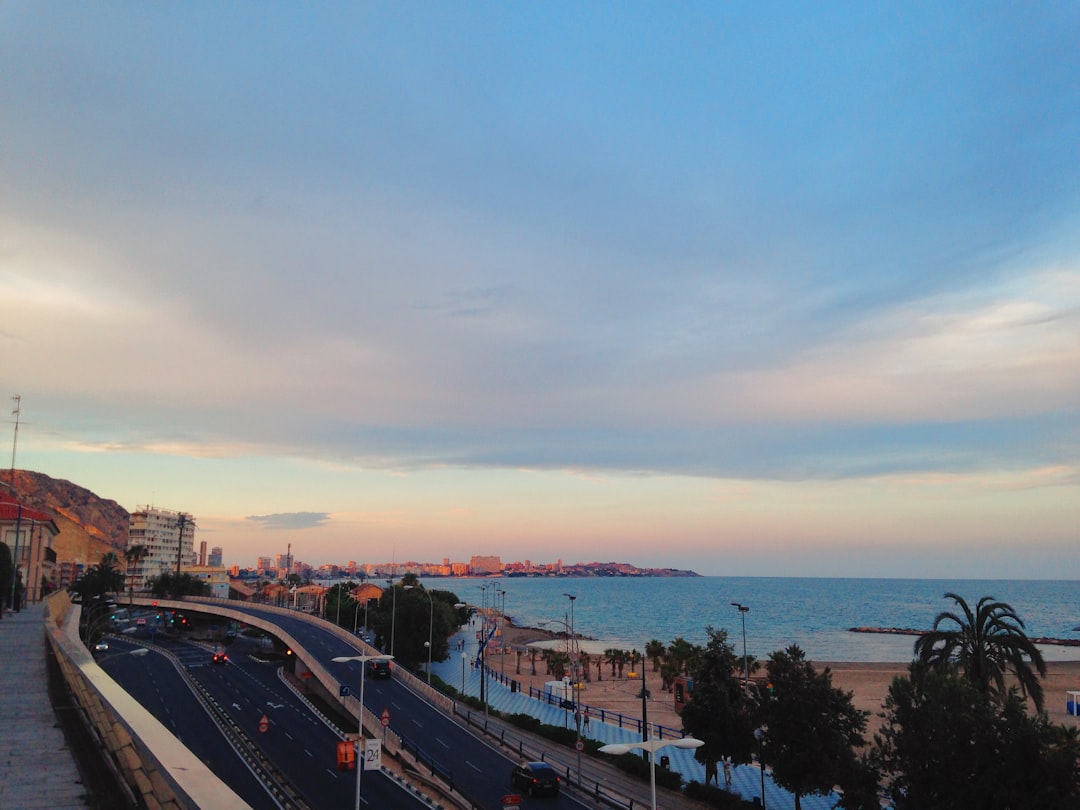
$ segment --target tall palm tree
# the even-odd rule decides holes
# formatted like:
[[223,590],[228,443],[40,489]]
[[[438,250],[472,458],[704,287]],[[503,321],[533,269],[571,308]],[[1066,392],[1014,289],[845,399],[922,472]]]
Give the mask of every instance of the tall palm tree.
[[138,563],[148,555],[149,549],[144,545],[133,545],[124,551],[124,556],[127,563],[127,568],[129,587],[129,607],[133,602],[133,590],[134,580],[133,569],[138,566]]
[[923,635],[915,642],[914,651],[921,662],[940,669],[959,667],[971,683],[986,694],[994,693],[1001,698],[1006,697],[1005,676],[1010,669],[1015,676],[1022,694],[1030,696],[1038,712],[1043,709],[1043,688],[1039,678],[1046,675],[1046,664],[1035,644],[1026,636],[1024,623],[1009,604],[995,600],[992,596],[981,597],[973,611],[962,597],[951,592],[944,595],[955,603],[960,612],[942,611],[935,619],[933,630]]

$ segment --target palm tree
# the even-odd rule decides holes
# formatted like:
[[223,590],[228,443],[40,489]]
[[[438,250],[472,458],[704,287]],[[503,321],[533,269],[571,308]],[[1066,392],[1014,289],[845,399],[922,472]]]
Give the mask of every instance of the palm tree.
[[[1044,690],[1038,677],[1046,675],[1046,664],[1035,644],[1026,636],[1024,623],[1009,604],[997,601],[991,596],[984,596],[977,602],[974,613],[962,597],[950,592],[944,595],[955,602],[961,614],[943,610],[935,619],[933,630],[919,637],[914,646],[914,652],[920,661],[938,669],[960,668],[971,683],[985,694],[995,693],[1002,700],[1008,693],[1005,687],[1005,675],[1010,668],[1017,680],[1022,694],[1030,696],[1037,711],[1042,712]],[[942,627],[946,623],[956,624],[954,628]]]
[[129,584],[129,607],[133,602],[133,590],[134,580],[133,569],[137,567],[139,562],[148,555],[149,549],[144,545],[133,545],[124,551],[124,556],[127,563]]
[[653,672],[659,671],[660,666],[660,662],[666,651],[665,645],[657,639],[651,639],[645,646],[645,655],[652,661],[653,667]]

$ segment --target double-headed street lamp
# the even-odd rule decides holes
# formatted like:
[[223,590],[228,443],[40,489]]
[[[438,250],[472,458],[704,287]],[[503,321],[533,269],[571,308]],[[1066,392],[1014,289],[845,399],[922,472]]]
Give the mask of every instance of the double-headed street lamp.
[[360,810],[362,788],[361,783],[365,757],[363,730],[364,692],[366,668],[367,662],[375,660],[388,661],[394,658],[389,655],[361,655],[357,656],[345,656],[332,658],[332,662],[341,663],[353,661],[361,662],[361,679],[360,684],[358,733],[356,763],[357,773],[355,800],[355,810]]
[[746,635],[745,614],[749,612],[750,608],[737,602],[732,602],[731,605],[737,608],[742,620],[742,629],[744,653],[744,691],[748,691],[749,687],[749,677],[748,660],[746,642]]
[[599,748],[599,752],[614,755],[619,755],[627,753],[634,749],[640,749],[648,752],[650,764],[650,778],[651,804],[652,810],[657,810],[657,802],[655,772],[655,752],[666,747],[674,747],[682,749],[695,749],[705,744],[702,740],[690,737],[666,740],[659,739],[630,743],[619,743],[606,745]]
[[430,686],[431,682],[432,657],[433,643],[433,598],[429,590],[419,587],[420,586],[406,585],[401,587],[405,590],[420,590],[427,595],[429,602],[429,638],[427,643],[428,653],[427,682]]

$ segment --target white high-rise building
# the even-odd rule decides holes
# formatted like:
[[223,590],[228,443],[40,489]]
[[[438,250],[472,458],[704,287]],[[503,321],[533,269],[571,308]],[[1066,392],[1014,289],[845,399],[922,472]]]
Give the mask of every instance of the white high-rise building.
[[181,568],[195,564],[194,538],[195,524],[194,519],[190,514],[159,509],[148,506],[130,515],[128,548],[138,545],[146,547],[147,555],[132,568],[133,586],[136,591],[146,590],[150,580],[164,573],[175,573],[177,569],[178,553]]

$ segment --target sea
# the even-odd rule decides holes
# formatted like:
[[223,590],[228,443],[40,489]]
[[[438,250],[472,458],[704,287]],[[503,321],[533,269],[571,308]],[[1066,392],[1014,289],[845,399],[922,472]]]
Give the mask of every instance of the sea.
[[[743,618],[747,653],[763,661],[772,652],[797,643],[811,660],[827,662],[910,662],[915,636],[851,632],[851,627],[930,629],[938,613],[956,608],[944,595],[950,591],[963,597],[972,608],[985,595],[1010,604],[1024,623],[1029,636],[1080,641],[1080,581],[1034,580],[965,580],[727,577],[427,579],[425,587],[454,591],[462,602],[499,608],[519,626],[545,626],[558,633],[572,623],[575,633],[594,639],[599,650],[611,647],[640,651],[652,638],[668,644],[679,636],[694,644],[706,644],[708,627],[726,630],[739,655],[743,650]],[[1039,645],[1047,661],[1080,660],[1080,647]],[[749,608],[744,614],[732,605],[733,601]]]

